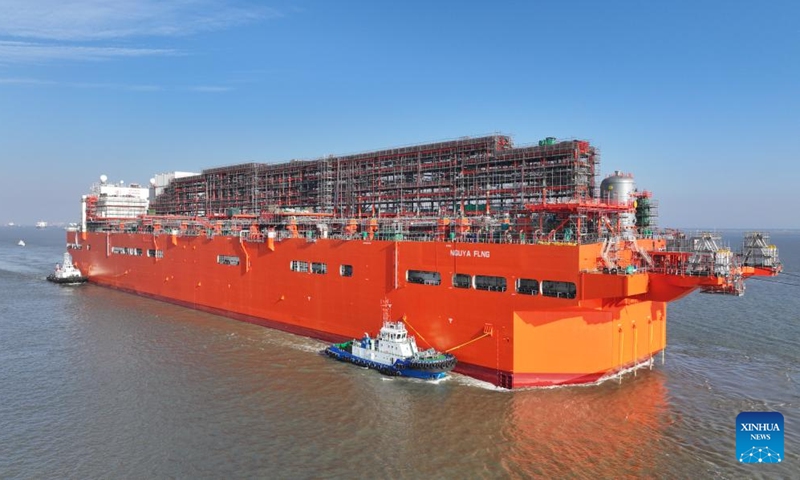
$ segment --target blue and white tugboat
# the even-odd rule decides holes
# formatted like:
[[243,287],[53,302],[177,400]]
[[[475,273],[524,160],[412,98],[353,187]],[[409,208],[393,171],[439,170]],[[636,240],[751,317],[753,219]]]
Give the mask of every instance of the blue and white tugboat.
[[63,260],[63,264],[57,264],[53,273],[47,276],[47,280],[55,283],[64,284],[77,284],[86,282],[89,279],[81,273],[80,270],[73,265],[72,259],[69,253],[65,251]]
[[372,339],[367,332],[361,340],[354,339],[343,343],[331,345],[325,349],[325,354],[338,360],[377,370],[386,375],[411,377],[428,380],[442,378],[455,367],[457,361],[454,354],[439,352],[432,348],[424,351],[419,351],[414,336],[409,336],[403,321],[389,321],[389,303],[385,299],[382,303],[383,311],[383,325],[377,337]]

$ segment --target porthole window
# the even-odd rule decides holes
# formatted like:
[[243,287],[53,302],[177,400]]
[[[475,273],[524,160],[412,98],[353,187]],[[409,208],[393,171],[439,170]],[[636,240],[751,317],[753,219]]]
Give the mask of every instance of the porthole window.
[[292,271],[303,273],[309,273],[309,263],[305,261],[293,260],[291,263],[290,267]]
[[476,275],[474,278],[474,285],[475,289],[480,290],[502,292],[506,292],[507,283],[505,277],[488,276]]
[[520,294],[527,295],[538,295],[539,291],[539,281],[532,279],[523,279],[521,278],[516,281],[516,292]]
[[471,275],[465,274],[457,273],[454,274],[452,279],[453,287],[457,288],[461,288],[468,289],[472,286],[472,279]]
[[440,273],[430,271],[408,270],[406,276],[406,278],[409,283],[413,283],[427,285],[441,285],[441,277]]
[[542,283],[542,295],[549,297],[573,299],[576,297],[576,285],[572,282],[555,281],[545,280]]

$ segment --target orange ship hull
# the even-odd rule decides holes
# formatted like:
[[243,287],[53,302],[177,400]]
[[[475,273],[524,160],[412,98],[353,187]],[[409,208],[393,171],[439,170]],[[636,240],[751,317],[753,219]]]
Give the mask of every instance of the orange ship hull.
[[[692,291],[697,284],[668,285],[658,276],[645,273],[617,274],[594,272],[602,244],[507,244],[316,239],[295,238],[255,242],[232,236],[180,235],[86,232],[67,236],[74,263],[93,283],[328,341],[346,340],[374,330],[381,315],[379,300],[388,297],[395,317],[404,318],[421,346],[453,351],[459,361],[457,371],[505,388],[594,382],[602,377],[649,360],[666,346],[666,302]],[[574,295],[550,296],[518,293],[517,279],[574,283]],[[457,288],[452,280],[456,274],[505,278],[508,288]],[[409,270],[439,273],[440,283],[409,281]],[[660,247],[656,240],[639,240],[642,247],[651,250]],[[304,262],[308,271],[295,271],[296,262]]]

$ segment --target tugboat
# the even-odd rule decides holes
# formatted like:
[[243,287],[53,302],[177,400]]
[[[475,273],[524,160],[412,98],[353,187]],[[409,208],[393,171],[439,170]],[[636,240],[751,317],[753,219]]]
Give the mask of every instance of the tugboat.
[[403,321],[389,321],[390,304],[385,299],[382,303],[383,311],[383,325],[377,337],[372,339],[367,332],[359,341],[355,339],[339,344],[334,344],[326,348],[324,352],[328,356],[340,361],[347,362],[377,370],[383,374],[391,376],[403,376],[429,380],[442,378],[455,367],[457,361],[454,355],[446,352],[439,352],[432,348],[424,351],[419,351],[414,336],[409,336]]
[[65,251],[63,261],[63,266],[57,263],[54,273],[47,276],[47,280],[55,283],[64,284],[77,284],[86,282],[89,278],[81,274],[80,270],[73,265],[72,259],[69,253]]

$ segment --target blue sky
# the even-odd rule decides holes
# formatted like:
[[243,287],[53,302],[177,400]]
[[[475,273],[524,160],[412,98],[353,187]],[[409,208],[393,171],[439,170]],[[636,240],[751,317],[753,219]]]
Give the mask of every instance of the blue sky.
[[634,173],[639,187],[653,191],[660,204],[660,225],[691,228],[800,228],[800,154],[800,5],[795,2],[612,2],[318,1],[0,0],[0,222],[78,221],[80,196],[103,173],[113,180],[146,182],[155,172],[187,171],[251,161],[270,162],[303,159],[497,132],[512,135],[517,145],[535,142],[547,136],[588,139],[602,151],[602,175],[618,170]]

